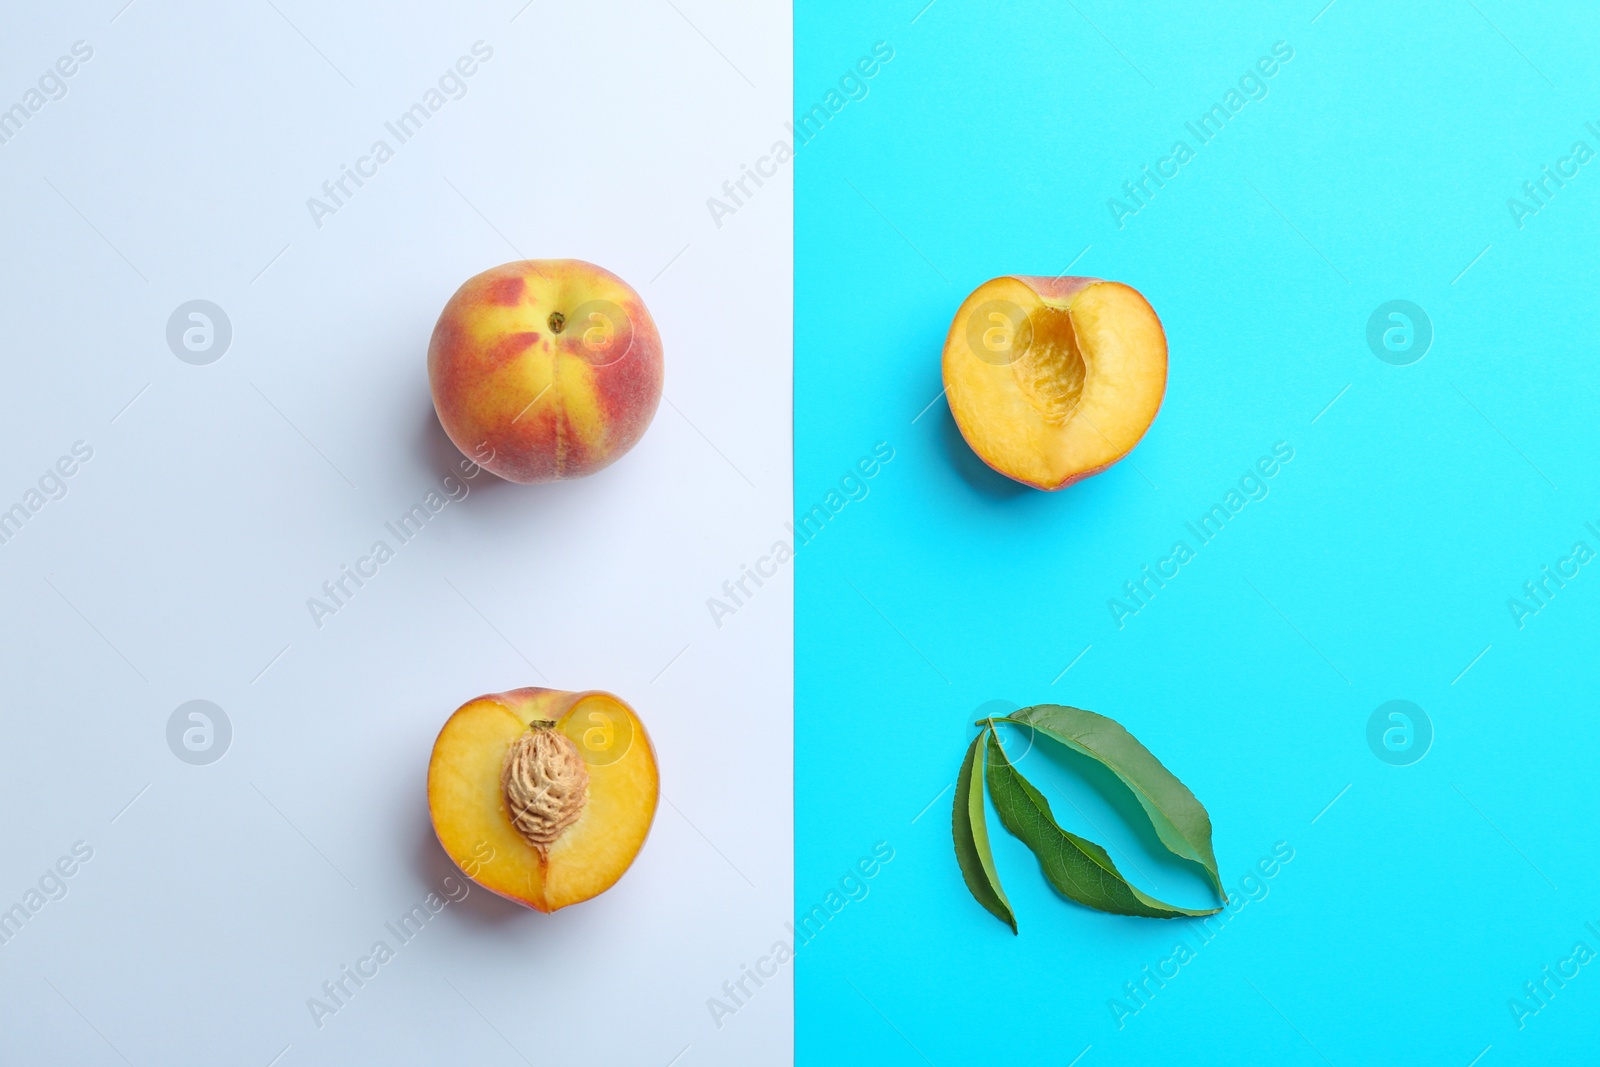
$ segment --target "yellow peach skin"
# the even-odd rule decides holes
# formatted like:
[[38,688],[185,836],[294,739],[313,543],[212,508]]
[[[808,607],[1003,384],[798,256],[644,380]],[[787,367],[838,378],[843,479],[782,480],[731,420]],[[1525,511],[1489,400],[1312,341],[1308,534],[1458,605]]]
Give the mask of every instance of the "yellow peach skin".
[[[564,692],[539,688],[523,688],[470,700],[451,715],[436,739],[428,771],[428,802],[436,835],[450,857],[480,886],[537,910],[547,913],[591,898],[611,887],[631,865],[647,837],[658,802],[659,779],[654,749],[638,715],[622,699],[602,691]],[[533,767],[530,778],[540,788],[518,794],[514,774],[515,756],[533,741],[548,741],[556,760],[569,757],[582,787],[548,805],[549,821],[531,832],[527,809],[545,803],[552,788],[560,793],[563,767]]]
[[943,378],[952,416],[971,449],[993,469],[1019,482],[1045,490],[1057,490],[1106,469],[1133,449],[1153,421],[1164,397],[1168,350],[1162,324],[1142,294],[1122,283],[1079,277],[1005,276],[983,283],[963,302],[951,326],[943,351]]
[[652,420],[662,394],[662,348],[655,324],[639,295],[615,274],[582,260],[514,261],[473,276],[450,298],[435,327],[428,351],[429,378],[436,411],[448,436],[465,455],[503,479],[525,483],[580,477],[604,468],[632,448]]

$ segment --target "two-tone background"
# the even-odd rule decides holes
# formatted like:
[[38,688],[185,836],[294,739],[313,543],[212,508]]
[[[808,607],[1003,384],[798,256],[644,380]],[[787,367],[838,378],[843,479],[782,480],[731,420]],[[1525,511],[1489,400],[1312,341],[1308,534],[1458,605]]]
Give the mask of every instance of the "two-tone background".
[[[1600,986],[1600,875],[1589,847],[1600,522],[1592,332],[1600,152],[1596,17],[1573,4],[1446,0],[1396,8],[1365,0],[1125,8],[1103,2],[732,5],[689,0],[586,5],[538,0],[438,8],[115,1],[8,13],[0,44],[0,480],[0,797],[8,827],[0,854],[0,1060],[19,1063],[962,1063],[1528,1063],[1582,1059]],[[1234,909],[1210,926],[1105,917],[1056,900],[1018,843],[999,835],[996,858],[1023,931],[1015,938],[965,894],[950,847],[950,788],[977,715],[1045,700],[1079,704],[1122,720],[1207,804]],[[667,347],[666,399],[639,448],[593,480],[539,488],[460,479],[427,398],[423,353],[435,314],[461,279],[505,259],[587,257],[630,280],[651,307]],[[428,830],[421,773],[437,725],[471,695],[521,684],[611,688],[640,707],[662,757],[664,802],[637,867],[604,898],[546,918],[464,888]],[[1144,291],[1166,323],[1173,361],[1164,411],[1128,462],[1056,496],[1017,489],[971,456],[942,403],[937,358],[952,311],[975,284],[1006,272],[1114,277]],[[1102,842],[1145,890],[1198,907],[1206,887],[1156,850],[1115,789],[1040,749],[1023,759],[1068,828]],[[430,492],[447,503],[329,618],[306,606]],[[431,893],[449,902],[403,945],[387,928]],[[395,955],[359,987],[342,976],[381,939]],[[384,125],[421,101],[430,118],[402,143]],[[349,990],[330,1017],[308,1008],[341,979]]]

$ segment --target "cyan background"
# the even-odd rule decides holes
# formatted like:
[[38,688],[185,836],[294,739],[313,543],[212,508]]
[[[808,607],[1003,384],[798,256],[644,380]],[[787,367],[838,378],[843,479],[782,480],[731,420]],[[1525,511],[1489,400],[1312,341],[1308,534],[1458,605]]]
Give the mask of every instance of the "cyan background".
[[[796,112],[805,110],[879,40],[896,55],[796,158],[796,505],[803,513],[879,440],[896,456],[796,560],[797,911],[822,902],[850,866],[884,840],[896,855],[797,955],[799,1063],[1483,1063],[1577,1062],[1593,1044],[1600,966],[1585,967],[1519,1030],[1507,1002],[1581,940],[1599,950],[1600,868],[1588,836],[1596,802],[1595,654],[1600,565],[1590,564],[1519,631],[1506,601],[1600,522],[1593,318],[1600,161],[1591,162],[1519,230],[1505,202],[1581,138],[1595,150],[1597,16],[1579,4],[1455,0],[1398,6],[1371,1],[1182,4],[906,2],[861,5],[819,0],[797,7]],[[1067,702],[1113,715],[1145,742],[1207,805],[1229,885],[1282,840],[1296,858],[1120,1030],[1107,1003],[1193,925],[1106,916],[1054,898],[1031,856],[991,818],[997,862],[1022,929],[1016,938],[967,895],[950,848],[950,790],[980,704]],[[940,393],[939,352],[954,309],[972,288],[998,273],[1059,273],[1125,280],[1149,297],[1167,328],[1172,364],[1164,410],[1129,461],[1056,495],[1022,489],[987,471],[958,437]],[[1068,828],[1109,844],[1133,881],[1174,901],[1202,904],[1204,884],[1152,854],[1148,834],[1126,829],[1115,792],[1032,753],[1024,762]],[[1295,458],[1141,613],[1117,630],[1105,603],[1280,440]],[[1267,88],[1119,231],[1105,202],[1177,138],[1280,39],[1295,51]],[[1382,363],[1365,344],[1367,317],[1389,299],[1416,301],[1433,321],[1432,350],[1410,367]],[[1433,748],[1410,767],[1382,763],[1365,742],[1368,716],[1389,699],[1414,700],[1433,721]]]

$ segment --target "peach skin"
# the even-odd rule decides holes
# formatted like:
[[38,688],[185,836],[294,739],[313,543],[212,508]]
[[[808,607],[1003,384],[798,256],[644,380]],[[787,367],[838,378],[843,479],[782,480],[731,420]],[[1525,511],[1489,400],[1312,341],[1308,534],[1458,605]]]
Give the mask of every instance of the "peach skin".
[[653,419],[663,388],[662,346],[655,324],[639,295],[616,275],[590,263],[570,259],[518,261],[487,270],[466,281],[450,299],[435,325],[428,351],[429,377],[435,408],[445,432],[464,454],[492,473],[513,482],[530,483],[585,476],[608,466],[635,445]]
[[956,314],[943,349],[943,379],[952,416],[969,446],[989,466],[1014,480],[1043,490],[1057,490],[1106,469],[1132,450],[1151,424],[1163,400],[1167,371],[1167,344],[1161,323],[1145,298],[1127,284],[1080,277],[1004,276],[990,280],[971,292]]

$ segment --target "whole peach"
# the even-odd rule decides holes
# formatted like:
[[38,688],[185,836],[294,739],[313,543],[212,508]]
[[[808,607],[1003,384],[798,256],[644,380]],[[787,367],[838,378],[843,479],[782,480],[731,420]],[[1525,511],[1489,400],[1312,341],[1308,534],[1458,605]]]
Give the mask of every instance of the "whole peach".
[[514,261],[478,274],[463,284],[447,303],[433,331],[427,358],[434,406],[445,432],[464,454],[492,473],[513,482],[530,483],[585,476],[606,467],[633,447],[650,423],[662,397],[662,347],[656,327],[639,294],[613,273],[579,259]]

